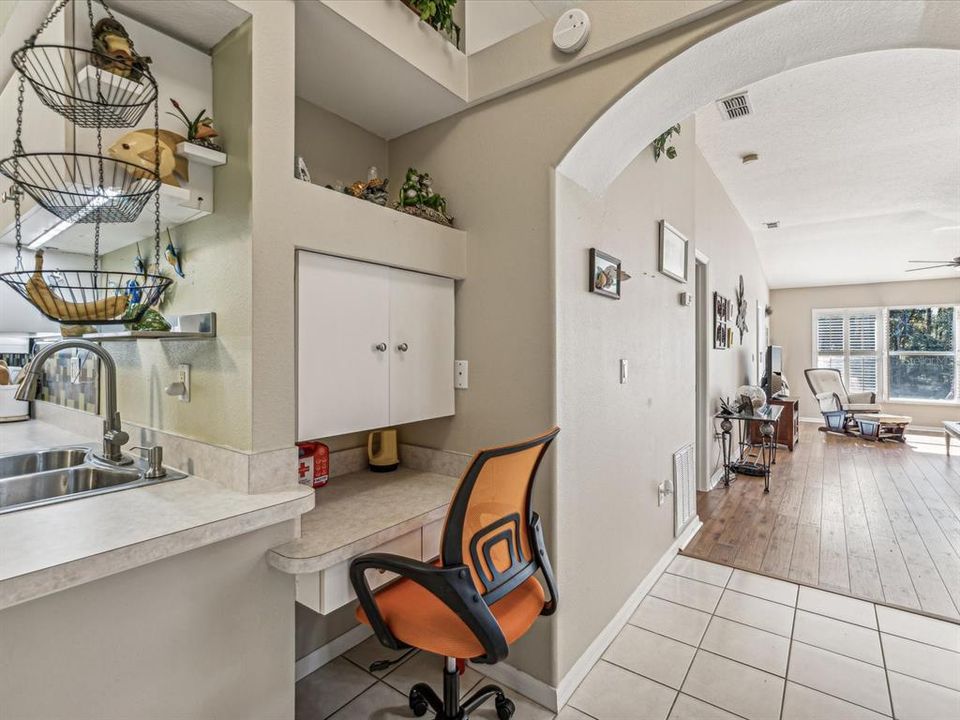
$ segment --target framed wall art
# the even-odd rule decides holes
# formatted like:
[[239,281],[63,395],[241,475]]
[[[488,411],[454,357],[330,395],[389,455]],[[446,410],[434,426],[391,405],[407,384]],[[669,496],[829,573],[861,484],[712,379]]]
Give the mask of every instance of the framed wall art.
[[621,299],[621,261],[615,257],[591,247],[589,258],[589,291],[614,299]]
[[660,220],[659,272],[684,284],[687,280],[688,253],[689,249],[687,240],[679,231],[664,220]]

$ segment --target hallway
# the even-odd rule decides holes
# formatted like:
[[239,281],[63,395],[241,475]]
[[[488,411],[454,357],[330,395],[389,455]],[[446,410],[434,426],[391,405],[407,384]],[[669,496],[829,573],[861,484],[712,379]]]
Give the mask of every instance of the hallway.
[[687,555],[805,584],[955,620],[960,619],[960,457],[946,457],[942,435],[909,435],[906,444],[872,442],[820,433],[813,424],[801,424],[801,440],[793,453],[780,448],[769,495],[763,496],[761,479],[739,476],[727,491],[721,486],[708,493],[698,493],[698,510],[704,526],[683,552]]

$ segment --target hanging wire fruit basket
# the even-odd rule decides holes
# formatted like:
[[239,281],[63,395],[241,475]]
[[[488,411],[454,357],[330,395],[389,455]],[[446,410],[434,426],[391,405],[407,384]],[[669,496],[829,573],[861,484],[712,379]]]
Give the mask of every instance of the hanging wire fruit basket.
[[36,268],[32,271],[23,270],[0,273],[0,279],[38,309],[45,317],[56,322],[69,325],[131,323],[140,321],[151,306],[156,305],[173,280],[164,276],[129,272],[57,270],[43,273],[43,254],[41,250],[36,256]]
[[14,52],[10,60],[16,69],[30,84],[43,104],[62,115],[78,126],[88,128],[102,127],[111,128],[134,127],[158,96],[157,80],[136,61],[132,62],[91,50],[61,45],[35,45],[27,44]]
[[[0,279],[50,319],[65,325],[137,323],[158,303],[173,280],[160,274],[160,138],[157,84],[148,67],[149,59],[137,54],[129,34],[102,0],[96,0],[108,16],[94,23],[93,0],[85,0],[93,50],[61,45],[37,45],[37,39],[71,0],[59,0],[34,34],[13,54],[12,61],[19,75],[16,126],[12,155],[0,161],[0,172],[15,184],[6,194],[15,204],[17,263],[13,272],[0,273]],[[22,253],[21,200],[25,193],[67,225],[94,223],[93,269],[43,271],[43,250],[36,252],[34,271],[23,270]],[[78,126],[96,128],[96,154],[25,152],[22,139],[25,84],[29,83],[43,103]],[[153,199],[155,274],[106,271],[100,269],[100,224],[135,221],[152,195]],[[129,154],[134,163],[103,155],[103,127],[127,127],[139,121],[149,105],[153,104],[152,153],[142,164],[134,164],[144,153]]]
[[123,223],[135,221],[152,195],[159,190],[160,180],[153,171],[130,163],[96,155],[77,153],[23,153],[0,159],[0,173],[14,181],[44,208],[61,219],[72,223]]

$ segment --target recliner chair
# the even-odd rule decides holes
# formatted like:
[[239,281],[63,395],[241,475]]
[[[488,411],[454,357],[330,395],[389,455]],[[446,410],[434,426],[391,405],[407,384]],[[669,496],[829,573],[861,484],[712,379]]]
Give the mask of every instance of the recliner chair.
[[862,414],[880,413],[882,409],[876,402],[876,394],[872,392],[847,393],[840,370],[832,368],[811,368],[804,371],[809,386],[818,402],[825,424],[820,431],[844,434],[854,434],[857,427],[855,416]]
[[[427,683],[418,683],[409,691],[409,708],[420,717],[432,708],[438,720],[460,720],[494,697],[499,720],[510,720],[516,708],[499,687],[489,684],[459,703],[459,676],[464,660],[492,664],[507,658],[509,645],[526,633],[538,616],[554,614],[558,596],[539,517],[531,508],[533,482],[542,458],[560,429],[556,427],[538,437],[511,445],[479,451],[464,474],[452,500],[442,535],[440,561],[431,564],[391,554],[367,554],[352,561],[349,574],[359,600],[358,619],[371,626],[382,645],[392,649],[418,648],[445,657],[442,700]],[[364,574],[372,569],[396,572],[401,578],[372,594]],[[546,585],[550,600],[535,575],[539,570]]]

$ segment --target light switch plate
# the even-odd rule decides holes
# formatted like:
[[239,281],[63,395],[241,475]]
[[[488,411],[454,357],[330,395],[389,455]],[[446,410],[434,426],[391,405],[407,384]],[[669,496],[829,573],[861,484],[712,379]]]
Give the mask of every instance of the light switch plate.
[[454,385],[455,389],[468,389],[468,361],[464,360],[457,360],[455,363],[455,370]]
[[177,398],[183,402],[190,402],[191,383],[190,382],[190,370],[191,366],[188,364],[180,364],[178,367],[178,382],[182,383],[184,387],[184,393]]

